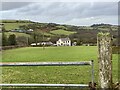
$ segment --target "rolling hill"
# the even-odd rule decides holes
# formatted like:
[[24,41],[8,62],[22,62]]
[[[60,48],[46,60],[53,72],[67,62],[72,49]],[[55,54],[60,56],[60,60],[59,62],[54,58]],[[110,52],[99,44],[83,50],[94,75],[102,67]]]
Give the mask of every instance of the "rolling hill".
[[[21,37],[21,36],[26,37],[30,36],[33,39],[30,42],[30,43],[35,42],[34,39],[34,35],[38,36],[37,37],[37,42],[43,41],[47,41],[48,40],[54,42],[59,38],[64,37],[69,37],[72,41],[73,42],[78,42],[80,46],[80,43],[94,43],[95,45],[97,38],[97,36],[96,38],[98,32],[111,32],[111,33],[115,39],[115,41],[118,36],[118,27],[117,25],[103,24],[104,23],[100,24],[94,24],[90,26],[78,26],[68,25],[64,25],[53,23],[45,23],[35,22],[28,20],[0,20],[0,22],[2,22],[2,25],[5,29],[6,31],[5,32],[9,37],[10,33],[11,33]],[[16,32],[18,31],[13,32],[10,30],[30,30],[28,29],[33,29],[33,31],[31,32]],[[44,40],[43,38],[44,35]]]

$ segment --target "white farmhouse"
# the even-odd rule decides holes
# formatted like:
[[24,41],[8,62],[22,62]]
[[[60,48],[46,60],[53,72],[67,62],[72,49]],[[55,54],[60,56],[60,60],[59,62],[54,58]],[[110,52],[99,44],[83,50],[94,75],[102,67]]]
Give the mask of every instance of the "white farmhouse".
[[57,46],[71,46],[71,40],[68,38],[61,38],[56,42]]
[[35,30],[32,29],[30,29],[26,31],[30,32],[33,32]]

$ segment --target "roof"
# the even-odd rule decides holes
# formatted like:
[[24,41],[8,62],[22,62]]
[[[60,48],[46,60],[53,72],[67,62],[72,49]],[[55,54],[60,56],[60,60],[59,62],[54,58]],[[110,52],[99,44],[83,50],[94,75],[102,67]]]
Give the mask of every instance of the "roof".
[[71,39],[67,38],[61,38],[58,40],[65,41],[69,41]]

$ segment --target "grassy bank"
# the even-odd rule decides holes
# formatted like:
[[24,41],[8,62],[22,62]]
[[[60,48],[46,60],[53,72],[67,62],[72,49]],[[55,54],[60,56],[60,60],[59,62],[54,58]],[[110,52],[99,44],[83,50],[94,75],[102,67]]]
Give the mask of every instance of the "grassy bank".
[[[28,67],[4,67],[2,68],[3,72],[1,73],[3,73],[2,78],[3,76],[2,82],[5,83],[82,83],[87,84],[90,80],[91,82],[91,66],[66,66],[58,67],[60,66],[52,67],[38,67],[40,66],[34,67],[30,67],[30,66]],[[98,80],[98,68],[97,51],[97,47],[95,46],[78,46],[74,47],[47,47],[44,49],[41,47],[31,47],[15,49],[11,50],[7,50],[3,51],[3,62],[45,62],[56,61],[54,62],[61,61],[85,61],[94,60],[95,78],[95,82],[99,81]],[[117,54],[113,54],[113,76],[114,82],[116,82],[118,78],[118,56]]]

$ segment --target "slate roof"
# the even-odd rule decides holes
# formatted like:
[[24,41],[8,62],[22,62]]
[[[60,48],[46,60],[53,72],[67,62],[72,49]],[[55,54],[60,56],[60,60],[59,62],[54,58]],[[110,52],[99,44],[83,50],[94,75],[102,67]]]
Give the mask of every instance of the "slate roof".
[[67,38],[60,38],[59,40],[63,41],[64,42],[65,41],[69,41],[71,39]]

